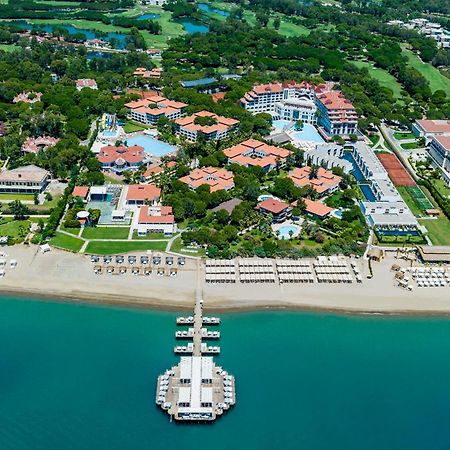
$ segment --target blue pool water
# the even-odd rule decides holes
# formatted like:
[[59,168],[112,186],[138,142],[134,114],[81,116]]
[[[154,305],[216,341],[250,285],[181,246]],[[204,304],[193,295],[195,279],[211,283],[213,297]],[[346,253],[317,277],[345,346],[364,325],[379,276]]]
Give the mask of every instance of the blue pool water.
[[272,125],[280,131],[287,130],[291,129],[293,126],[293,122],[288,120],[278,119],[280,120],[274,120],[272,121]]
[[200,11],[214,13],[224,17],[227,17],[231,14],[227,11],[216,8],[211,7],[209,4],[205,3],[198,3],[198,7]]
[[164,156],[171,153],[175,152],[177,149],[177,147],[158,140],[152,136],[139,135],[126,140],[128,146],[137,145],[142,146],[145,152],[151,155],[156,156]]
[[363,174],[359,168],[350,152],[345,152],[342,158],[352,163],[353,169],[351,173],[355,178],[359,185],[364,196],[366,200],[372,202],[377,200],[371,188],[368,184],[361,183],[365,178]]
[[291,132],[291,136],[295,139],[302,141],[318,142],[319,143],[324,142],[324,140],[314,126],[310,124],[304,124],[302,130],[298,131]]
[[292,231],[293,235],[294,236],[299,233],[300,229],[300,227],[293,225],[287,225],[283,226],[278,229],[279,233],[278,235],[279,239],[290,239],[290,237],[289,232]]
[[117,131],[115,130],[106,130],[100,133],[104,137],[113,137],[117,136]]
[[363,194],[367,201],[372,202],[376,201],[376,198],[369,184],[359,184],[360,188],[363,193]]
[[181,20],[180,22],[182,25],[185,31],[190,34],[197,33],[206,33],[209,31],[209,27],[206,25],[202,23],[185,20]]
[[137,20],[143,20],[156,19],[160,18],[160,15],[158,14],[145,14],[138,17],[137,16]]
[[[38,25],[26,22],[27,21],[12,21],[3,23],[6,25],[13,25],[27,30],[38,29],[45,31],[43,32],[52,33],[55,28],[63,29],[67,30],[70,35],[83,34],[87,40],[91,40],[98,37],[95,31],[86,29],[78,28],[72,25],[62,24],[40,24]],[[117,40],[117,48],[125,48],[126,44],[126,35],[121,33],[108,32],[105,36],[101,35],[101,39],[109,41],[113,38]]]

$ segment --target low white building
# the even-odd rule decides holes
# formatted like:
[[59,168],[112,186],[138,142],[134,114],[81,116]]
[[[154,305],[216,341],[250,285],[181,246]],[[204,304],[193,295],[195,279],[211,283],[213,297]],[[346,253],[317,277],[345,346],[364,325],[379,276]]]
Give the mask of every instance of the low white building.
[[361,209],[369,225],[376,228],[386,228],[390,227],[397,228],[418,228],[419,224],[415,216],[411,212],[403,200],[395,202],[360,202]]
[[43,193],[50,182],[50,173],[46,170],[34,165],[28,165],[9,170],[4,170],[0,172],[0,193],[25,194]]
[[349,174],[352,171],[353,167],[352,163],[344,159],[344,148],[338,144],[330,143],[321,143],[316,145],[313,149],[305,151],[305,158],[309,164],[319,165],[327,169],[331,169],[334,167],[338,167],[342,169],[345,174]]
[[175,221],[175,218],[172,212],[172,207],[168,206],[158,206],[141,206],[137,215],[136,213],[137,220],[133,221],[133,229],[140,236],[144,236],[150,233],[163,233],[166,235],[174,235],[177,231],[177,225]]

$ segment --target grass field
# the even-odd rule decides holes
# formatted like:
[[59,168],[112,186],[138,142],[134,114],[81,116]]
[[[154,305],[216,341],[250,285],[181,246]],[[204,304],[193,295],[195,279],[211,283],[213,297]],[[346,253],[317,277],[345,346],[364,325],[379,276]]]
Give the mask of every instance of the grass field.
[[408,187],[406,188],[409,193],[416,203],[420,209],[424,211],[428,209],[433,209],[434,207],[433,203],[430,200],[420,187],[416,186],[414,187]]
[[2,218],[0,224],[1,222],[0,229],[0,236],[9,236],[14,238],[21,237],[25,237],[28,231],[31,224],[30,220],[17,221],[12,218]]
[[139,125],[127,120],[124,126],[124,132],[127,133],[132,133],[145,130],[146,128],[146,127]]
[[406,143],[400,144],[403,149],[415,149],[419,148],[419,145],[415,142],[409,142],[411,143]]
[[450,189],[444,181],[440,179],[433,179],[431,181],[439,192],[439,193],[445,197],[450,198]]
[[402,97],[401,92],[403,88],[401,84],[389,73],[383,69],[374,67],[371,63],[363,61],[349,61],[355,65],[359,68],[367,68],[369,73],[371,77],[375,79],[379,82],[381,86],[389,88],[393,93],[393,94],[396,99],[400,99]]
[[450,79],[441,74],[438,69],[437,69],[430,64],[422,62],[416,54],[409,50],[403,48],[403,53],[408,59],[409,65],[419,71],[430,83],[430,87],[433,92],[437,90],[442,90],[446,92],[450,92]]
[[94,241],[89,243],[86,248],[86,253],[103,255],[106,254],[112,254],[125,253],[133,251],[144,251],[149,250],[164,251],[166,247],[166,242],[162,241],[152,242],[134,241],[108,242],[98,241]]
[[21,49],[21,47],[17,45],[11,44],[0,44],[0,50],[2,50],[9,53],[9,52],[13,52],[17,50]]
[[66,228],[62,223],[60,229],[75,236],[77,236],[79,234],[80,230],[80,228]]
[[127,239],[129,232],[129,228],[125,227],[87,227],[83,229],[82,237],[86,239]]
[[3,193],[1,194],[0,195],[0,201],[3,200],[12,200],[27,201],[33,201],[34,199],[34,195],[30,194],[15,194]]
[[56,247],[74,252],[79,252],[83,244],[82,240],[75,237],[69,236],[62,233],[57,232],[55,236],[50,240],[50,245]]
[[445,217],[440,217],[434,220],[419,220],[420,223],[426,227],[428,231],[428,235],[434,245],[450,245],[450,221]]
[[414,139],[417,137],[412,133],[407,132],[409,133],[396,132],[395,134],[394,132],[394,138],[398,140],[405,140]]
[[168,238],[163,234],[165,233],[148,233],[147,235],[143,236],[139,236],[137,232],[134,232],[132,236],[132,239],[135,240],[145,240],[158,239],[156,240],[163,239],[168,240]]
[[171,251],[189,256],[204,256],[205,252],[203,248],[195,249],[190,249],[185,246],[180,236],[179,238],[175,239],[170,249]]

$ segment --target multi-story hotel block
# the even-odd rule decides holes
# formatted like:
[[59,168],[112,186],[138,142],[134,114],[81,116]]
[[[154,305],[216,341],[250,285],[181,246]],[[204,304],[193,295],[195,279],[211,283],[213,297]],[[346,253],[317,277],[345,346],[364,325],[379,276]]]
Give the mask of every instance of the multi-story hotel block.
[[294,82],[282,83],[275,82],[271,84],[256,84],[240,101],[242,106],[253,113],[271,113],[275,119],[293,120],[294,121],[300,120],[307,123],[315,124],[317,120],[316,112],[315,95],[316,86],[306,82],[298,83]]
[[439,166],[442,175],[447,184],[450,186],[450,135],[445,136],[437,136],[433,138],[429,147],[429,151],[430,155],[433,159]]
[[344,136],[348,136],[357,132],[358,116],[354,107],[350,101],[346,99],[340,91],[330,90],[321,91],[317,96],[318,118],[318,124],[322,132],[328,137],[332,137],[336,135]]
[[[239,122],[238,120],[219,116],[213,113],[206,111],[200,111],[188,117],[185,117],[175,120],[176,130],[177,133],[190,141],[196,141],[201,134],[206,141],[213,140],[217,140],[226,138],[228,134],[234,131],[238,128]],[[202,124],[203,119],[209,120],[212,124]]]
[[316,175],[312,177],[312,169],[308,166],[300,168],[296,168],[291,171],[288,176],[294,183],[298,187],[309,186],[315,190],[320,197],[331,194],[338,190],[342,178],[323,168],[322,167],[318,168]]
[[162,116],[166,117],[170,120],[175,120],[179,118],[184,114],[184,110],[187,104],[180,102],[169,100],[167,98],[156,95],[148,98],[127,103],[124,105],[128,110],[127,116],[131,119],[144,124],[151,125],[155,125]]
[[417,137],[424,137],[426,144],[430,143],[434,137],[441,136],[450,136],[450,120],[437,120],[423,119],[421,120],[417,120],[412,126],[412,130],[413,134]]
[[246,167],[257,166],[261,167],[266,171],[273,170],[276,166],[283,167],[286,165],[286,160],[291,153],[289,150],[273,146],[254,139],[249,139],[239,144],[224,150],[225,157],[227,156],[229,164],[238,164]]

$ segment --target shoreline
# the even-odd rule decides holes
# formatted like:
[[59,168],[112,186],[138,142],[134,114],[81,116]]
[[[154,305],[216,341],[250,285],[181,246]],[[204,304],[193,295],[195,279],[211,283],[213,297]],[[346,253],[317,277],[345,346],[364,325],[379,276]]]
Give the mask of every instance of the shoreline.
[[[10,297],[15,300],[48,302],[110,307],[138,309],[151,311],[172,312],[187,312],[192,311],[194,304],[194,299],[191,306],[181,302],[164,303],[158,298],[141,299],[136,297],[130,297],[119,300],[114,300],[108,295],[93,297],[92,293],[86,292],[71,293],[62,294],[51,291],[45,293],[29,289],[0,289],[0,295]],[[217,303],[204,309],[211,313],[235,314],[255,312],[299,312],[323,314],[331,314],[347,316],[369,316],[392,317],[450,317],[450,311],[435,309],[425,310],[407,309],[377,310],[361,308],[332,307],[309,304],[296,304],[279,302],[277,305],[269,302],[252,305],[245,303],[233,306]]]
[[[396,286],[391,265],[399,260],[388,259],[376,264],[372,280],[364,278],[362,283],[340,284],[317,283],[295,284],[251,284],[241,283],[221,285],[205,283],[202,268],[198,268],[196,261],[188,260],[176,277],[138,276],[128,273],[119,276],[94,274],[92,264],[86,255],[74,254],[54,249],[43,255],[36,246],[5,247],[6,259],[15,259],[19,262],[17,268],[6,267],[6,275],[0,279],[0,295],[21,299],[27,298],[36,300],[146,309],[158,311],[192,311],[195,301],[195,293],[198,285],[202,290],[206,310],[212,313],[231,313],[269,311],[298,311],[347,315],[408,316],[450,316],[450,288],[416,289],[410,292]],[[364,275],[364,268],[361,260],[361,270]]]

